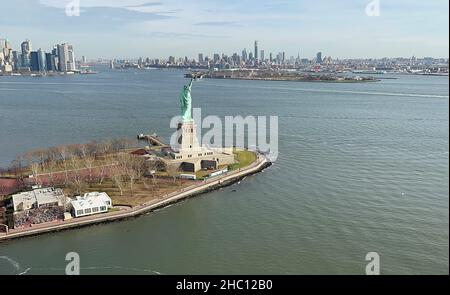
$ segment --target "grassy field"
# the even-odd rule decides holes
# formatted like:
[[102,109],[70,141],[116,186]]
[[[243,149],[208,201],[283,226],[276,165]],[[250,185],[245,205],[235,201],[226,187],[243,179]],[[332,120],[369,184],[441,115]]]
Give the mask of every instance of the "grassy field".
[[237,164],[233,165],[232,166],[233,169],[242,168],[249,166],[251,164],[256,161],[257,157],[256,153],[251,151],[239,150],[235,150],[234,153],[235,154],[235,158],[238,162]]
[[[175,183],[174,183],[172,178],[158,178],[154,184],[152,178],[146,178],[136,182],[133,189],[133,195],[131,195],[130,185],[127,183],[123,184],[122,196],[118,187],[109,179],[105,180],[102,184],[92,184],[84,190],[87,192],[92,192],[96,191],[105,192],[111,197],[114,206],[136,206],[150,201],[159,199],[166,194],[194,184],[196,182],[189,180],[183,180],[177,179]],[[74,196],[75,192],[69,188],[63,188],[67,196]]]
[[202,170],[198,171],[194,174],[196,174],[196,178],[202,180],[200,179],[205,179],[203,178],[208,177],[211,172],[210,170]]
[[[235,155],[235,159],[237,163],[227,166],[229,165],[220,165],[218,170],[224,169],[228,167],[231,169],[229,170],[234,170],[246,167],[256,161],[257,157],[256,153],[252,152],[253,151],[237,150],[232,151]],[[204,178],[209,176],[212,172],[217,171],[217,170],[201,170],[195,173],[198,180],[204,179]]]

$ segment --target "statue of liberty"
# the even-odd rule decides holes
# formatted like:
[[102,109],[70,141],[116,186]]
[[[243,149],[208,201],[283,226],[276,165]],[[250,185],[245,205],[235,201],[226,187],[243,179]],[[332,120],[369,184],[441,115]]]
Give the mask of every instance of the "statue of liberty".
[[188,85],[185,85],[182,92],[181,93],[180,98],[181,110],[181,114],[183,122],[190,121],[192,121],[192,101],[191,94],[192,84],[194,80],[194,78],[193,77]]

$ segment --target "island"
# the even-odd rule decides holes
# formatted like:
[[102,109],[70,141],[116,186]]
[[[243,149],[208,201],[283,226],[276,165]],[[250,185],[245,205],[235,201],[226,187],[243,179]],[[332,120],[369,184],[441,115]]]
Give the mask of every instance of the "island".
[[225,70],[202,72],[189,73],[185,75],[185,77],[200,76],[203,78],[222,79],[258,80],[273,81],[286,81],[309,82],[347,83],[376,82],[381,80],[370,76],[351,75],[351,76],[327,73],[304,72],[294,71],[274,70],[270,69],[266,70],[256,69],[233,69],[229,70]]
[[158,209],[187,198],[232,184],[271,165],[271,161],[262,153],[257,150],[240,149],[235,147],[214,148],[200,145],[197,141],[196,124],[192,116],[192,85],[195,77],[183,89],[179,98],[182,119],[176,131],[179,135],[179,146],[166,144],[164,139],[155,134],[148,135],[138,134],[137,140],[117,139],[90,142],[83,144],[73,144],[34,150],[18,157],[9,168],[0,170],[0,241],[16,238],[129,218]]

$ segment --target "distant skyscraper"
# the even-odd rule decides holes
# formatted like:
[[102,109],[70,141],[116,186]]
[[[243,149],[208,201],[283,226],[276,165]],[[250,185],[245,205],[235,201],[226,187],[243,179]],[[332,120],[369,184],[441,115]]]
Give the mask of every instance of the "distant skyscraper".
[[213,59],[215,63],[219,62],[220,60],[220,55],[216,53],[216,54],[213,55]]
[[248,59],[248,57],[246,49],[245,48],[242,52],[242,59],[245,63]]
[[283,53],[279,52],[276,57],[277,63],[280,64],[282,63],[282,54]]
[[253,55],[253,54],[254,53],[250,52],[248,58],[251,62],[254,58]]
[[38,54],[36,51],[32,51],[31,53],[30,51],[30,65],[31,71],[39,71]]
[[198,59],[199,63],[204,63],[204,58],[202,53],[199,53],[198,55]]
[[254,45],[254,59],[257,60],[258,60],[258,42],[259,41],[255,40]]
[[68,45],[69,56],[69,60],[68,67],[70,71],[72,71],[76,70],[75,56],[74,53],[73,47],[72,45]]
[[323,63],[322,62],[322,52],[318,52],[316,56],[316,62],[319,64]]
[[3,62],[11,63],[12,59],[12,51],[13,51],[8,40],[9,39],[1,39],[0,42],[0,54],[1,52],[3,59],[2,57]]
[[273,60],[272,52],[270,52],[269,57],[270,62],[274,61]]
[[87,59],[86,56],[82,56],[82,63],[85,64],[87,63]]
[[58,61],[59,65],[58,67],[60,71],[67,72],[76,70],[75,63],[75,58],[74,53],[73,46],[66,43],[62,44],[57,45],[58,57]]
[[59,70],[63,72],[67,72],[68,70],[68,49],[67,44],[61,44],[57,45],[58,56],[58,60],[59,64],[58,66]]
[[39,71],[46,71],[46,57],[45,52],[41,49],[40,49],[37,51],[38,55],[38,61]]
[[23,67],[29,67],[30,65],[30,54],[32,50],[32,46],[31,41],[28,39],[21,43],[22,62],[21,60],[22,66]]
[[38,51],[32,51],[30,54],[30,63],[31,71],[37,71],[41,72],[46,70],[46,64],[45,53],[43,50],[39,49]]
[[265,59],[265,54],[264,50],[260,50],[260,57],[261,61],[264,61]]
[[240,59],[237,53],[234,53],[231,58],[231,62],[232,61],[234,65],[239,64],[240,60]]
[[12,55],[13,69],[16,70],[19,68],[21,63],[19,55],[21,55],[16,51],[12,51]]
[[45,55],[46,63],[46,67],[47,71],[56,71],[56,57],[51,53],[46,53]]

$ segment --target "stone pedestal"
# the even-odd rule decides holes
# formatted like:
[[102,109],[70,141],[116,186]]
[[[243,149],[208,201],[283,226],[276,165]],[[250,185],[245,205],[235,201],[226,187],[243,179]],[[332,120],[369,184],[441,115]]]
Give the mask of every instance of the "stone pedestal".
[[196,123],[192,120],[190,121],[186,121],[182,123],[178,126],[179,140],[180,147],[179,148],[181,153],[188,151],[195,151],[201,149],[201,148],[198,142],[197,133],[197,127]]

